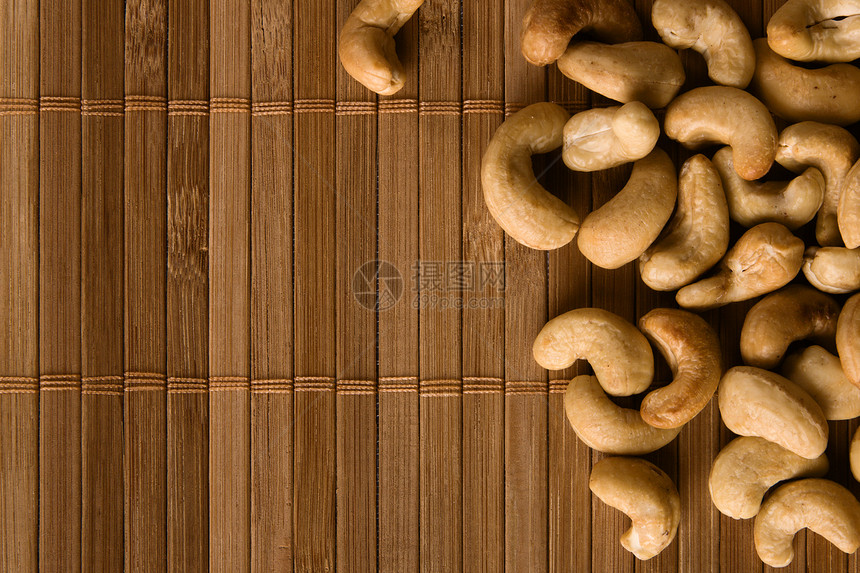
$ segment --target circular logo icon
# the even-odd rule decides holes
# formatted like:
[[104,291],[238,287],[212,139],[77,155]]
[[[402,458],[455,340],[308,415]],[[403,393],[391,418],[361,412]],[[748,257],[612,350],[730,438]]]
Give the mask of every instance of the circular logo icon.
[[398,269],[388,261],[373,260],[365,263],[356,270],[353,277],[352,288],[354,296],[359,305],[369,310],[377,312],[389,309],[397,303],[403,292],[403,279]]

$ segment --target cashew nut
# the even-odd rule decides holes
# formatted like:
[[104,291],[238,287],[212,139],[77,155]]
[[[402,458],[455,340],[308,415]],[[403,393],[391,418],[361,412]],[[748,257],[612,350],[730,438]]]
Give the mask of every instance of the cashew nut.
[[593,91],[614,100],[624,103],[639,101],[651,108],[665,107],[676,95],[685,81],[685,72],[680,58],[677,53],[666,45],[654,42],[631,42],[613,45],[584,41],[571,44],[557,62],[558,69],[566,76]]
[[763,223],[746,231],[720,262],[716,274],[684,287],[677,292],[676,299],[681,306],[699,310],[713,308],[734,302],[746,300],[774,291],[789,283],[798,273],[803,261],[803,241],[793,235],[784,226],[777,223]]
[[[860,246],[860,160],[848,172],[844,180],[837,209],[837,219],[840,232],[846,247],[853,249]],[[860,93],[859,89],[854,93]]]
[[729,212],[720,178],[709,160],[702,155],[696,155],[687,160],[682,166],[678,182],[678,201],[674,217],[664,231],[664,235],[648,248],[639,259],[639,269],[642,280],[652,289],[663,291],[675,290],[690,283],[718,262],[725,254],[729,241]]
[[666,153],[662,149],[656,148],[648,156],[635,163],[629,181],[613,198],[596,210],[589,213],[583,221],[577,241],[578,246],[583,255],[595,265],[608,269],[615,269],[638,258],[656,239],[672,214],[677,194],[677,183],[674,166]]
[[647,340],[634,325],[615,314],[599,308],[579,308],[563,314],[549,321],[538,334],[533,345],[533,355],[538,364],[549,370],[559,370],[569,367],[579,358],[589,362],[603,388],[612,395],[625,396],[643,392],[653,381],[653,354]]
[[789,0],[773,14],[767,26],[767,35],[769,44],[774,51],[787,58],[799,61],[850,62],[860,57],[860,3],[855,0]]
[[722,86],[709,86],[694,89],[679,96],[667,108],[664,123],[665,134],[692,149],[715,143],[727,144],[732,147],[735,170],[746,180],[755,180],[765,175],[772,165],[776,151],[777,134],[775,125],[770,113],[764,105],[753,96],[737,88]]
[[524,16],[521,40],[521,49],[526,60],[535,65],[547,65],[557,60],[564,52],[574,35],[582,31],[590,31],[593,37],[609,43],[619,43],[639,40],[642,36],[641,25],[632,5],[626,0],[534,0]]
[[797,173],[809,166],[816,167],[822,172],[826,184],[824,197],[816,222],[816,238],[821,246],[840,246],[842,242],[837,221],[837,207],[842,186],[846,175],[860,155],[860,143],[846,130],[837,126],[815,122],[807,121],[788,126],[780,135],[776,158],[777,162],[788,169]]
[[803,273],[809,282],[818,289],[825,292],[835,294],[842,294],[852,292],[860,289],[860,249],[849,249],[842,247],[811,247],[805,251],[803,266]]
[[783,375],[805,390],[820,405],[827,420],[848,420],[860,416],[860,389],[852,384],[844,374],[839,358],[820,346],[813,345],[798,353],[790,355],[786,358],[782,371]]
[[581,112],[573,116],[564,127],[564,149],[562,157],[566,165],[573,170],[586,172],[607,169],[640,159],[646,156],[653,150],[660,135],[659,123],[650,110],[642,102],[632,102],[619,107],[595,108]]
[[833,347],[840,307],[831,297],[805,285],[791,285],[779,291],[766,296],[752,307],[746,315],[740,335],[740,349],[744,362],[748,365],[771,370],[780,363],[790,344],[795,341],[810,338]]
[[777,115],[792,122],[810,120],[841,125],[847,125],[860,120],[860,101],[856,96],[860,87],[860,70],[851,64],[835,64],[822,68],[810,69],[795,65],[771,50],[765,38],[755,40],[756,64],[752,87],[757,96]]
[[673,381],[668,385],[651,392],[643,399],[640,410],[643,420],[650,425],[661,428],[679,428],[694,417],[707,405],[719,384],[722,373],[722,358],[719,339],[709,324],[699,316],[682,310],[658,307],[639,319],[639,328],[657,347],[666,360],[673,374]]
[[721,417],[727,428],[738,435],[747,436],[756,436],[769,440],[806,459],[815,459],[826,450],[828,435],[828,425],[821,408],[808,393],[789,380],[775,373],[755,367],[739,366],[730,369],[721,380],[718,394]]
[[578,437],[590,448],[606,453],[622,455],[640,455],[652,452],[670,443],[680,432],[681,428],[669,429],[656,428],[644,422],[638,410],[623,408],[617,405],[609,399],[595,376],[584,375],[574,378],[568,385],[564,400],[565,410],[568,420]]
[[382,95],[391,95],[403,88],[405,72],[396,54],[394,36],[413,14],[423,4],[424,0],[362,0],[352,12],[344,25],[339,38],[338,50],[341,62],[347,72],[355,79],[372,91]]
[[855,480],[860,481],[860,426],[855,431],[850,445],[849,458],[850,469]]
[[641,560],[647,560],[657,555],[673,541],[681,518],[680,497],[675,485],[666,473],[644,459],[619,457],[609,457],[601,460],[593,466],[589,482],[590,491],[606,504],[626,514],[632,521],[631,527],[621,537],[621,545]]
[[845,553],[853,553],[860,545],[860,503],[849,490],[830,480],[810,478],[781,485],[765,502],[755,520],[754,535],[756,550],[761,560],[772,567],[783,567],[789,565],[794,558],[793,541],[796,532],[805,528],[825,538]]
[[525,108],[509,117],[496,131],[483,156],[481,175],[484,198],[490,212],[499,225],[515,240],[528,247],[545,250],[561,247],[572,240],[579,228],[579,218],[573,209],[542,187],[537,181],[532,168],[531,154],[548,152],[561,146],[563,126],[570,116],[562,107],[550,103],[536,103]]
[[856,386],[860,388],[860,293],[849,298],[844,305],[839,317],[837,325],[836,342],[838,352],[843,370],[848,380]]
[[731,218],[747,228],[765,222],[778,222],[792,230],[796,229],[810,221],[814,218],[823,201],[825,185],[824,175],[817,169],[810,166],[800,175],[788,182],[750,182],[738,176],[733,166],[731,149],[727,147],[719,150],[713,157],[713,162],[720,174]]
[[734,519],[746,519],[754,517],[759,511],[765,492],[778,482],[798,477],[820,477],[826,474],[829,468],[828,460],[825,454],[810,460],[799,456],[774,443],[759,437],[738,437],[725,446],[715,458],[709,477],[709,487],[711,498],[716,508],[723,514]]
[[755,64],[751,39],[746,27],[736,12],[724,0],[655,0],[652,7],[652,23],[665,43],[674,48],[685,49],[690,48],[702,54],[707,64],[709,77],[716,83],[743,89],[749,84]]

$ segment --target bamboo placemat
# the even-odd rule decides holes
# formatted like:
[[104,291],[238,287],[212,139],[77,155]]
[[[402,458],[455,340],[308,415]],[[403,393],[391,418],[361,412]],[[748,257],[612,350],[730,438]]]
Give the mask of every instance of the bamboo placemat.
[[[587,481],[596,455],[575,437],[562,412],[565,383],[588,367],[546,373],[531,358],[531,342],[547,319],[579,306],[601,306],[632,320],[674,299],[643,286],[634,263],[611,272],[590,266],[573,243],[548,254],[528,249],[505,237],[485,208],[480,181],[481,155],[504,116],[536,101],[557,101],[573,112],[611,103],[565,78],[553,67],[531,67],[519,53],[519,30],[529,0],[428,0],[396,38],[407,85],[393,97],[376,97],[349,77],[337,61],[336,36],[358,0],[8,0],[0,4],[0,461],[0,571],[497,571],[763,571],[752,541],[752,522],[721,517],[709,500],[707,479],[713,457],[730,439],[714,400],[671,445],[646,457],[670,474],[682,494],[682,521],[676,541],[650,562],[638,562],[618,543],[628,519],[591,497]],[[607,201],[626,181],[630,166],[589,175],[572,173],[552,155],[535,160],[545,182],[582,215]],[[860,558],[843,555],[816,535],[800,532],[791,571],[860,571]],[[750,301],[704,315],[720,331],[728,363],[740,363],[737,334]],[[831,423],[830,477],[860,493],[848,470],[846,452],[855,421]],[[781,1],[732,0],[755,38]],[[689,87],[708,81],[701,56],[684,52]],[[663,138],[677,166],[691,155]],[[650,22],[650,0],[635,1],[642,23]],[[669,379],[668,367],[658,360],[658,379]]]

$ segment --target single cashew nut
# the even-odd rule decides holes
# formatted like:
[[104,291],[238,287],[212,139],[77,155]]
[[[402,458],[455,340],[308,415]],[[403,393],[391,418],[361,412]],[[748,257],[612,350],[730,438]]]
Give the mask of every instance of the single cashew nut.
[[[628,182],[614,197],[599,208],[588,214],[582,223],[577,243],[582,254],[595,265],[608,269],[615,269],[638,258],[656,239],[672,214],[677,196],[677,181],[673,162],[662,149],[656,148],[646,157],[636,162]],[[631,225],[631,216],[636,221]]]
[[574,35],[582,31],[590,31],[592,36],[599,40],[611,43],[619,43],[639,40],[642,36],[641,25],[632,5],[626,0],[534,0],[524,16],[521,38],[521,49],[526,60],[535,65],[547,65],[557,60],[564,52]]
[[856,96],[860,87],[860,69],[850,64],[835,64],[822,68],[810,69],[795,65],[771,50],[766,39],[761,38],[754,41],[756,57],[756,65],[752,85],[753,91],[773,113],[791,122],[810,120],[841,125],[848,125],[860,120],[860,101]]
[[771,48],[780,55],[796,61],[850,62],[860,57],[860,43],[857,39],[860,32],[860,4],[855,0],[789,0],[773,14],[767,26],[767,37]]
[[653,25],[665,43],[674,48],[685,49],[690,48],[702,54],[707,64],[709,76],[715,83],[742,89],[749,84],[756,63],[749,32],[737,13],[724,0],[654,0],[651,16]]
[[836,344],[842,367],[847,379],[860,389],[860,293],[849,298],[844,305],[837,323]]
[[643,158],[653,150],[660,135],[659,123],[650,110],[642,102],[632,102],[619,107],[595,108],[578,113],[571,118],[564,127],[564,149],[562,157],[566,165],[572,170],[588,172],[611,168]]
[[821,291],[834,294],[842,294],[860,290],[860,249],[849,249],[842,247],[811,247],[806,250],[802,269],[805,276],[812,285]]
[[654,373],[653,354],[647,340],[634,325],[615,314],[599,308],[580,308],[565,313],[549,321],[538,334],[533,345],[533,356],[541,367],[551,370],[560,370],[571,366],[576,360],[583,359],[589,362],[603,388],[611,395],[626,396],[644,391],[652,382]]
[[718,262],[726,252],[729,241],[729,212],[720,178],[710,161],[702,155],[696,155],[687,160],[682,166],[678,182],[678,199],[674,217],[664,231],[662,236],[643,253],[639,261],[639,268],[642,281],[652,289],[662,291],[676,290],[690,283]]
[[822,536],[845,553],[853,553],[860,545],[860,504],[851,492],[842,486],[829,480],[810,478],[781,485],[765,502],[755,520],[754,535],[756,550],[761,560],[772,567],[785,567],[794,559],[793,540],[797,531],[806,528]]
[[[839,199],[837,210],[837,220],[840,233],[846,247],[853,249],[860,247],[860,160],[854,164],[845,177]],[[859,87],[856,93],[860,93]]]
[[821,206],[824,196],[825,182],[823,174],[817,169],[813,167],[808,168],[800,175],[788,182],[756,182],[748,181],[738,176],[734,168],[731,149],[726,147],[719,150],[713,157],[713,163],[720,173],[731,218],[747,228],[765,222],[781,223],[791,230],[795,230],[813,219]]
[[846,175],[860,155],[860,143],[846,130],[838,126],[808,121],[787,126],[780,134],[776,160],[779,164],[796,173],[803,171],[807,166],[815,167],[821,171],[825,180],[825,195],[816,220],[816,238],[821,246],[840,246],[842,242],[837,221],[837,210],[841,189]]
[[860,481],[860,426],[855,431],[850,446],[849,457],[850,469],[855,480]]
[[351,13],[343,27],[339,38],[338,49],[340,60],[346,71],[355,79],[372,91],[382,95],[391,95],[403,88],[405,72],[396,54],[394,36],[413,14],[423,4],[424,0],[362,0]]
[[668,385],[651,392],[643,399],[640,410],[642,418],[646,423],[659,428],[679,428],[693,418],[707,405],[719,384],[722,373],[722,358],[719,339],[709,324],[699,316],[682,310],[666,308],[659,308],[649,312],[639,319],[639,328],[658,348],[666,360],[673,374],[673,381]]
[[774,443],[759,437],[738,437],[725,446],[715,458],[709,477],[709,487],[711,498],[716,508],[723,514],[734,519],[746,519],[754,517],[759,511],[764,496],[769,489],[778,482],[798,477],[822,477],[830,470],[826,454],[810,460],[799,456]]
[[782,370],[782,374],[807,392],[820,405],[827,420],[848,420],[860,416],[860,389],[852,384],[844,374],[839,358],[820,346],[812,345],[801,352],[787,356]]
[[557,62],[558,68],[564,75],[591,90],[614,100],[624,103],[639,101],[651,108],[665,107],[676,95],[685,81],[685,72],[679,55],[666,45],[654,42],[629,42],[621,44],[604,44],[586,41],[571,44]]
[[562,145],[562,130],[569,116],[562,107],[549,103],[535,103],[512,115],[497,129],[483,156],[481,175],[484,198],[490,212],[499,225],[515,240],[528,247],[545,250],[561,247],[572,240],[579,228],[579,218],[573,209],[542,187],[536,180],[531,161],[531,154],[550,152]]
[[621,455],[640,455],[652,452],[670,443],[680,432],[681,428],[669,429],[656,428],[644,422],[638,410],[623,408],[617,405],[609,399],[595,376],[582,375],[575,378],[569,383],[564,397],[565,410],[568,420],[578,437],[590,448],[607,453]]
[[813,459],[825,452],[828,438],[828,425],[821,408],[808,393],[789,380],[775,373],[754,367],[740,366],[729,369],[721,381],[718,394],[721,417],[729,430],[741,436],[757,436],[773,442],[806,459]]
[[746,300],[774,291],[789,283],[798,273],[803,261],[803,241],[793,235],[784,226],[777,223],[764,223],[747,230],[719,263],[716,274],[684,287],[676,295],[676,300],[682,307],[703,310],[713,308],[734,302]]
[[646,460],[636,458],[610,457],[601,460],[593,466],[589,482],[591,492],[609,506],[619,510],[631,518],[632,525],[621,537],[621,545],[641,560],[647,560],[657,555],[670,544],[675,537],[681,516],[680,497],[676,487],[667,474]]
[[740,335],[740,349],[744,362],[748,365],[766,369],[773,369],[780,363],[790,344],[795,341],[810,338],[834,349],[836,326],[840,308],[836,301],[829,296],[805,285],[791,285],[779,291],[768,295],[753,306],[746,315]]
[[731,146],[736,172],[745,179],[754,180],[765,175],[772,165],[776,151],[777,134],[775,125],[770,113],[764,105],[753,96],[737,88],[721,86],[709,86],[694,89],[676,98],[667,108],[664,124],[666,134],[692,150],[707,144],[720,143]]

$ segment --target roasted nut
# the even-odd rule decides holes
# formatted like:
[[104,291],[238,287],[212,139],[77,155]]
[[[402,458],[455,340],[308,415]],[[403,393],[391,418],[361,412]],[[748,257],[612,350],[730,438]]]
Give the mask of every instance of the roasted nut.
[[860,43],[857,39],[857,25],[860,8],[856,1],[810,0],[789,0],[773,14],[767,26],[767,35],[770,46],[777,53],[787,58],[798,61],[850,62],[860,57]]
[[860,545],[860,503],[846,488],[829,480],[811,478],[783,484],[765,501],[755,520],[754,534],[756,550],[761,560],[772,567],[784,567],[792,562],[794,555],[792,544],[796,531],[806,528],[822,536],[845,553],[853,553]]
[[821,291],[834,294],[840,294],[849,293],[860,289],[860,249],[849,249],[842,247],[811,247],[806,250],[802,269],[805,276],[812,285]]
[[708,144],[721,143],[731,146],[736,172],[745,179],[754,180],[765,175],[772,165],[776,151],[777,134],[775,125],[769,111],[761,102],[751,95],[737,88],[721,86],[708,86],[694,89],[676,98],[667,108],[664,124],[666,134],[692,150]]
[[850,446],[849,458],[851,471],[855,480],[860,481],[860,426],[855,431]]
[[674,216],[661,237],[644,252],[639,261],[641,279],[652,289],[662,291],[675,290],[690,283],[718,262],[726,252],[729,240],[729,213],[720,178],[710,161],[702,155],[696,155],[687,160],[681,168],[678,184],[678,201]]
[[621,545],[641,560],[650,559],[667,547],[675,537],[681,516],[680,497],[674,484],[667,474],[646,460],[636,458],[611,457],[600,460],[593,466],[588,486],[593,494],[606,504],[621,511],[631,519],[633,525],[621,537]]
[[841,309],[836,301],[827,295],[805,285],[789,285],[783,289],[767,296],[753,306],[746,315],[740,335],[740,349],[744,362],[748,365],[766,369],[773,369],[780,363],[790,344],[795,341],[810,338],[817,342],[834,348],[837,320]]
[[569,116],[562,107],[550,103],[537,103],[527,107],[509,117],[496,131],[483,156],[481,175],[484,198],[490,213],[502,228],[515,240],[528,247],[546,250],[558,248],[571,241],[579,228],[579,218],[573,209],[542,187],[535,178],[531,161],[531,154],[548,152],[561,146],[563,127]]
[[860,389],[860,293],[849,298],[844,305],[839,317],[837,325],[836,342],[838,352],[843,370],[848,380]]
[[799,271],[803,260],[803,241],[793,235],[783,226],[777,223],[763,223],[747,231],[728,252],[719,264],[716,274],[680,289],[676,295],[677,302],[683,307],[701,310],[713,308],[734,302],[746,300],[774,291],[789,283]]
[[860,389],[852,384],[845,376],[839,358],[820,346],[813,345],[796,354],[788,355],[782,370],[783,375],[806,391],[820,405],[827,420],[848,420],[860,416]]
[[796,229],[810,221],[814,218],[823,201],[825,186],[824,175],[817,169],[811,166],[793,180],[786,182],[750,182],[738,176],[733,166],[731,149],[726,147],[719,150],[713,157],[713,162],[720,174],[731,218],[745,227],[751,227],[764,222],[774,222],[782,224],[792,230]]
[[707,64],[709,77],[716,83],[743,89],[749,84],[755,65],[755,61],[750,35],[737,13],[724,0],[655,0],[652,7],[652,23],[664,42],[674,48],[685,49],[690,48],[702,54]]
[[685,73],[679,55],[666,45],[654,42],[631,42],[620,44],[604,44],[593,42],[584,41],[572,43],[557,61],[558,68],[566,76],[595,92],[622,103],[638,101],[651,108],[665,107],[676,95],[685,81]]
[[[841,191],[837,211],[837,220],[840,233],[846,247],[853,249],[860,247],[860,160],[854,164],[845,177]],[[856,92],[860,94],[860,89]]]
[[579,308],[563,314],[549,321],[538,334],[533,345],[533,355],[538,364],[550,370],[560,370],[568,367],[581,358],[589,362],[603,388],[612,395],[623,396],[635,394],[644,391],[653,381],[653,354],[647,340],[631,323],[608,311],[597,308]]
[[619,43],[639,40],[642,36],[641,25],[632,5],[626,0],[534,0],[524,16],[521,40],[521,49],[526,60],[535,65],[547,65],[557,60],[564,52],[574,35],[582,31],[590,31],[593,37],[609,43]]
[[673,374],[673,380],[669,385],[650,392],[642,401],[640,412],[643,420],[650,425],[661,428],[679,428],[696,416],[709,402],[719,384],[722,373],[722,358],[719,339],[714,331],[706,321],[697,315],[679,309],[661,308],[652,310],[639,320],[639,328],[658,348],[666,360]]

